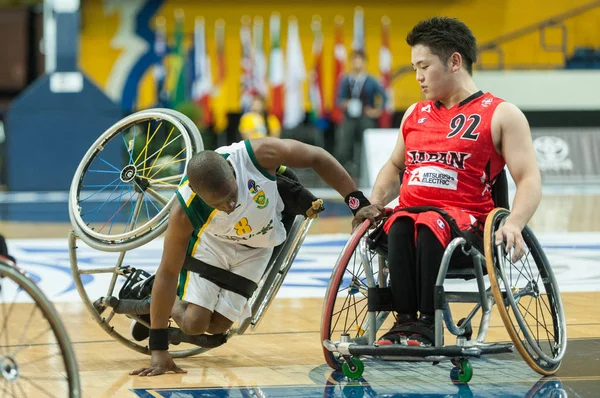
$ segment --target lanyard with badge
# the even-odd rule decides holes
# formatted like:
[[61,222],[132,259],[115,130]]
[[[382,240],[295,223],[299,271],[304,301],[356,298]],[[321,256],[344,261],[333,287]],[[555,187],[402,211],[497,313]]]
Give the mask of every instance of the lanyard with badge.
[[360,95],[363,87],[366,80],[366,76],[364,73],[360,73],[356,78],[352,87],[351,92],[351,97],[348,102],[347,107],[347,111],[349,116],[353,118],[357,118],[361,116],[363,107],[362,101],[360,99]]

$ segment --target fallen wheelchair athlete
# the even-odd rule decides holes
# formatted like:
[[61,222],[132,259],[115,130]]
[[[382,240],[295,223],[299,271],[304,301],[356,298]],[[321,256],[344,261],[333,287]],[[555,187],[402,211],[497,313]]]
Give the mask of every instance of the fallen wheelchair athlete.
[[[322,179],[342,196],[353,210],[368,203],[344,168],[323,149],[291,140],[262,138],[254,140],[248,140],[212,151],[202,151],[192,157],[187,167],[187,175],[177,192],[178,201],[171,207],[161,263],[153,279],[138,270],[125,284],[120,295],[124,302],[110,303],[115,312],[146,316],[150,313],[150,329],[140,322],[132,323],[132,337],[139,342],[148,337],[152,357],[150,366],[132,371],[133,375],[152,376],[171,371],[178,373],[185,372],[175,364],[168,350],[169,344],[190,343],[209,348],[221,345],[227,340],[226,333],[234,323],[252,316],[248,302],[267,266],[275,248],[286,240],[285,215],[290,213],[316,217],[324,205],[298,183],[289,178],[279,165],[297,168],[312,168]],[[170,317],[180,328],[169,328]]]

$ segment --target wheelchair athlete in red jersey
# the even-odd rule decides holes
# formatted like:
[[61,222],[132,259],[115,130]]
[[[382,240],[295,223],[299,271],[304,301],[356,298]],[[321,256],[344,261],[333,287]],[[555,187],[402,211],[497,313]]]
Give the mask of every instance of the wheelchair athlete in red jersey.
[[477,89],[472,77],[472,66],[477,57],[476,39],[470,29],[456,18],[436,17],[418,23],[407,36],[417,80],[426,99],[410,106],[403,118],[395,147],[390,158],[379,172],[370,199],[371,205],[360,206],[353,221],[354,227],[366,219],[377,220],[388,214],[384,206],[398,195],[399,173],[403,172],[398,205],[384,223],[384,229],[388,236],[388,258],[392,304],[396,317],[394,327],[379,339],[396,343],[407,340],[410,345],[432,345],[434,331],[434,286],[445,247],[456,234],[456,228],[480,236],[486,216],[494,207],[491,190],[494,180],[506,165],[516,184],[516,193],[511,214],[496,235],[496,245],[505,240],[507,252],[512,250],[512,260],[517,261],[524,253],[525,244],[521,232],[534,213],[541,199],[541,180],[528,123],[522,112],[515,106],[491,94]]

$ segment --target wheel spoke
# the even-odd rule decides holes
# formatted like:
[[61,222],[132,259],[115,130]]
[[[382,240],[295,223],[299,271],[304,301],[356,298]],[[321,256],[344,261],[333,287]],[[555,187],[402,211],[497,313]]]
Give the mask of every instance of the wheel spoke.
[[147,188],[146,193],[160,203],[161,205],[166,206],[169,200],[168,198],[151,188]]
[[148,122],[148,127],[146,137],[146,143],[145,145],[136,158],[133,163],[136,164],[143,153],[145,156],[143,163],[145,164],[147,160],[148,147],[150,143],[160,128],[162,124],[162,120],[158,125],[150,138],[148,138],[149,134],[150,126],[150,119]]

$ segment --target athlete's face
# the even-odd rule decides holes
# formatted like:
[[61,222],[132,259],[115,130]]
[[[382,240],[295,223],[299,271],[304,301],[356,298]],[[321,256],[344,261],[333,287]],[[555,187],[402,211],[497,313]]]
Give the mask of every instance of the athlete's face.
[[216,191],[204,191],[201,196],[202,200],[209,206],[219,211],[230,213],[235,209],[237,205],[238,193],[237,184],[234,179],[232,184],[230,181],[222,186],[220,190]]
[[231,179],[215,189],[196,187],[191,185],[191,180],[189,183],[192,190],[209,206],[219,211],[230,213],[236,208],[238,200],[238,189],[235,174]]
[[423,93],[428,100],[437,100],[445,98],[449,90],[450,83],[449,82],[452,77],[452,72],[447,65],[442,62],[439,57],[431,52],[428,46],[419,44],[412,47],[411,58],[412,65],[416,73],[416,79],[420,85]]

